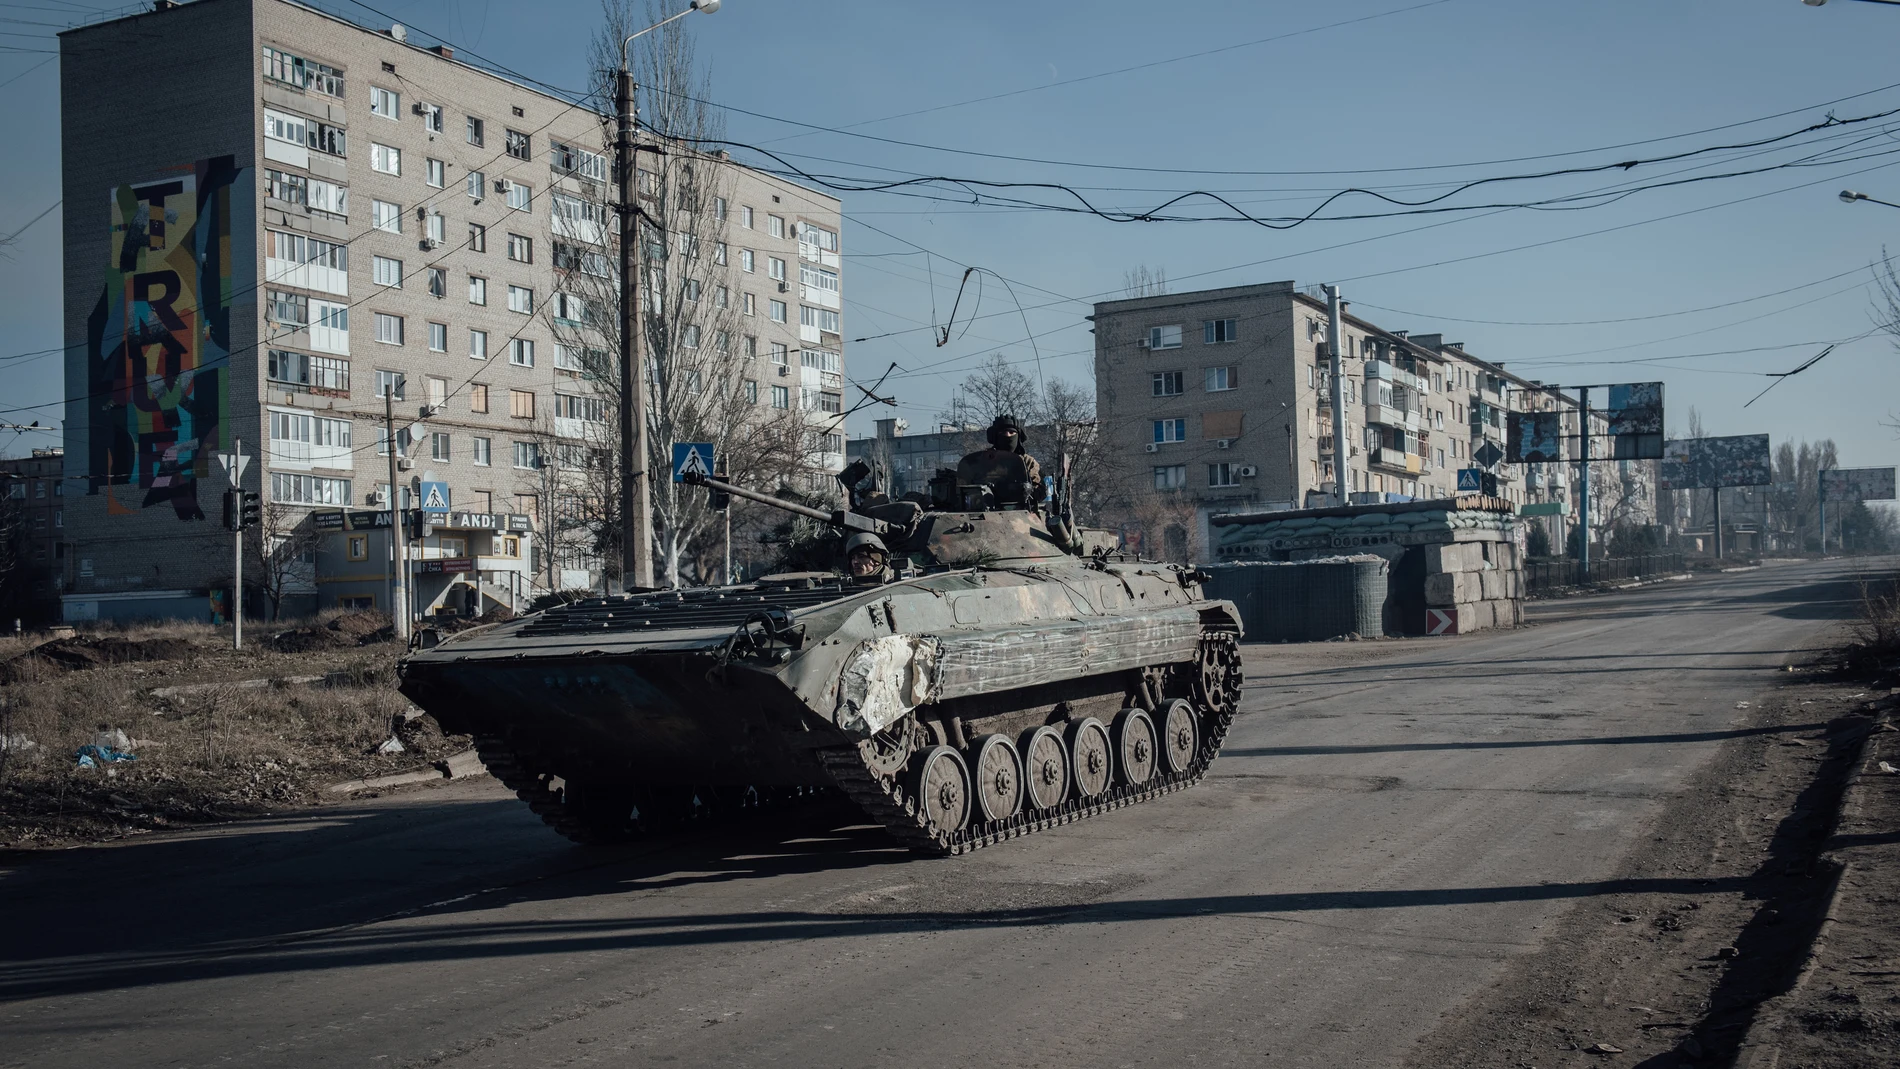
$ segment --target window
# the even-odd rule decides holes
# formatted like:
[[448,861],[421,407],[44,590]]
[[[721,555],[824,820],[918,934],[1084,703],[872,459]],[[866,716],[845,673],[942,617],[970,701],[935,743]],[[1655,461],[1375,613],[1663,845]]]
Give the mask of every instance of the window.
[[488,336],[486,331],[470,329],[470,335],[469,354],[472,359],[485,360],[488,355]]
[[324,95],[340,98],[344,97],[344,80],[342,74],[329,66],[264,45],[262,50],[263,74],[265,78]]
[[272,473],[272,501],[280,503],[306,505],[329,505],[346,506],[352,503],[351,480],[346,478],[333,478],[283,473]]
[[512,418],[529,419],[535,418],[535,394],[531,391],[511,389],[509,392],[510,414]]
[[720,330],[714,333],[714,343],[716,351],[722,355],[731,353],[731,336],[728,331]]
[[372,142],[371,166],[373,170],[392,175],[401,175],[401,149]]
[[742,301],[742,314],[746,316],[752,316],[756,315],[756,311],[755,296],[750,293],[744,293]]
[[822,260],[822,253],[836,253],[838,246],[838,238],[836,233],[806,223],[799,226],[797,235],[800,246],[801,256],[813,260]]
[[790,394],[789,387],[776,385],[771,388],[771,406],[776,409],[788,409],[790,405]]
[[294,326],[306,326],[309,322],[308,299],[303,295],[284,291],[268,290],[267,295],[267,315],[270,321],[283,325]]
[[425,238],[439,246],[446,241],[446,217],[439,213],[431,213],[425,217]]
[[472,440],[472,451],[473,463],[478,466],[490,466],[492,462],[492,440],[487,437],[476,436]]
[[393,121],[399,121],[400,111],[400,93],[379,87],[372,87],[370,93],[370,107],[371,113]]
[[603,253],[557,241],[553,245],[555,267],[560,270],[578,271],[598,277],[606,278],[611,276],[608,258]]
[[1178,324],[1172,325],[1153,326],[1149,330],[1148,347],[1155,350],[1179,348],[1182,344],[1182,327]]
[[266,197],[301,205],[308,205],[308,180],[305,176],[266,168],[264,173]]
[[1180,395],[1183,391],[1183,373],[1179,371],[1158,372],[1152,375],[1152,395],[1159,397]]
[[775,238],[783,238],[785,235],[785,223],[783,217],[772,215],[768,217],[768,233]]
[[533,243],[530,237],[509,233],[507,247],[507,257],[512,261],[524,263],[533,263],[532,251]]
[[1239,485],[1238,472],[1238,465],[1226,462],[1208,463],[1208,487],[1230,487]]
[[478,118],[470,116],[466,118],[465,136],[468,144],[479,147],[484,146],[484,121]]
[[555,348],[555,368],[559,370],[577,372],[583,370],[583,361],[582,350],[577,347],[557,342]]
[[376,370],[375,375],[375,390],[373,396],[377,398],[388,396],[395,400],[405,400],[406,380],[402,372],[382,370]]
[[402,207],[398,204],[377,200],[372,200],[372,226],[383,231],[399,234],[402,232]]
[[773,322],[782,323],[787,323],[787,306],[785,302],[776,300],[769,301],[768,316]]
[[788,364],[789,351],[787,345],[783,343],[771,343],[769,351],[771,363],[782,366]]
[[275,384],[288,385],[315,393],[347,396],[350,390],[349,362],[342,359],[277,350],[270,350],[268,360],[268,377]]
[[714,202],[714,219],[722,223],[727,219],[728,213],[728,202],[726,198],[722,197],[715,197]]
[[431,444],[431,459],[438,461],[448,461],[452,458],[450,434],[441,432],[432,432],[430,436]]
[[431,352],[447,352],[448,324],[433,322],[427,323],[428,331],[428,347]]
[[801,263],[800,272],[800,280],[802,286],[830,293],[840,293],[840,277],[837,272]]
[[485,172],[470,170],[465,177],[465,189],[467,196],[479,203],[485,198]]
[[1152,421],[1154,443],[1178,443],[1186,440],[1186,418],[1175,418]]
[[351,448],[351,423],[347,420],[332,419],[300,412],[286,412],[273,409],[269,411],[270,434],[273,441],[288,441],[344,449]]
[[726,266],[729,262],[729,246],[723,241],[714,243],[714,263],[720,266]]
[[744,381],[742,390],[743,396],[746,402],[752,404],[758,404],[758,381],[749,379]]
[[605,183],[608,178],[607,160],[605,156],[559,142],[550,141],[550,155],[551,169],[557,174],[572,175]]
[[563,394],[555,394],[554,399],[554,416],[559,417],[597,423],[606,422],[605,403],[603,398]]
[[1178,489],[1184,486],[1186,482],[1186,465],[1172,465],[1170,466],[1157,466],[1153,468],[1154,489],[1158,491],[1165,491]]
[[468,283],[468,299],[470,304],[481,305],[486,305],[486,279],[478,276],[469,276]]
[[1204,369],[1205,379],[1205,390],[1209,392],[1218,392],[1236,389],[1238,384],[1237,379],[1238,368],[1230,366],[1209,368]]
[[1231,343],[1237,339],[1237,319],[1204,320],[1204,343],[1209,345]]
[[754,209],[750,206],[742,206],[741,213],[741,224],[744,229],[754,229]]
[[346,156],[346,134],[342,129],[326,123],[311,121],[306,126],[308,147],[322,153],[342,158]]
[[401,287],[403,278],[403,265],[401,260],[379,256],[373,256],[373,279],[376,284],[391,287]]
[[682,287],[684,300],[696,303],[700,300],[701,285],[698,279],[689,279],[684,282]]
[[575,324],[592,324],[595,318],[586,301],[570,294],[556,292],[554,297],[555,303],[554,315],[556,319]]
[[509,208],[524,211],[531,210],[531,186],[510,179],[507,183],[506,201]]
[[489,395],[487,385],[482,383],[473,383],[468,385],[469,395],[469,409],[471,413],[484,414],[489,411]]
[[516,338],[512,340],[510,350],[510,363],[517,366],[534,367],[534,341],[527,339]]
[[696,324],[689,324],[684,326],[681,333],[682,347],[688,349],[699,349],[700,337],[700,327]]
[[715,307],[721,309],[725,309],[729,307],[730,292],[727,286],[723,285],[716,287],[714,301]]
[[470,251],[479,252],[486,252],[486,231],[483,225],[471,222],[469,226],[469,233],[468,244]]
[[508,306],[511,311],[524,314],[533,314],[533,292],[531,288],[509,285],[508,290]]
[[382,313],[375,313],[375,337],[378,342],[388,344],[403,345],[403,317]]
[[352,561],[359,561],[366,560],[368,553],[367,549],[368,539],[367,535],[349,535],[347,539],[347,551],[348,559]]
[[425,103],[418,105],[424,128],[432,133],[443,133],[444,126],[443,109],[438,105]]
[[840,316],[838,312],[827,309],[819,309],[820,328],[823,332],[836,334],[841,332]]
[[741,254],[740,261],[742,272],[751,273],[755,271],[755,255],[753,250],[741,248]]
[[827,391],[821,393],[819,397],[819,409],[824,412],[834,414],[840,413],[842,409],[842,394]]
[[785,281],[787,278],[786,261],[776,257],[768,257],[768,276],[774,280]]
[[538,443],[527,441],[515,441],[514,446],[514,467],[521,469],[536,469],[540,467],[540,452]]
[[508,155],[523,160],[528,160],[532,159],[531,138],[529,134],[510,129],[505,129],[505,150]]
[[745,356],[749,358],[754,358],[758,355],[757,340],[755,336],[748,335],[743,337],[743,351]]
[[431,296],[438,298],[446,298],[446,270],[441,268],[427,268],[427,289]]
[[425,158],[425,181],[428,186],[435,188],[444,188],[446,184],[446,166],[444,161],[432,158]]

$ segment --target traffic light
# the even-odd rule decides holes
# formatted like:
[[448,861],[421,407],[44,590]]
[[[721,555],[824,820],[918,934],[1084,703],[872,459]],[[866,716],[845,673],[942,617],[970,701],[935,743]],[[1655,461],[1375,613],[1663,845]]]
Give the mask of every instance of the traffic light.
[[407,512],[406,523],[408,537],[414,541],[419,541],[433,534],[432,514],[424,510],[414,509]]
[[[729,509],[731,496],[728,492],[712,487],[709,491],[709,507],[715,511],[725,511]],[[715,465],[714,478],[724,482],[727,478],[726,466],[724,458],[720,456]]]
[[256,492],[243,492],[241,497],[240,516],[240,522],[243,527],[261,526],[261,495]]
[[1481,475],[1481,493],[1493,497],[1499,496],[1498,476],[1494,473],[1486,472]]
[[223,498],[223,513],[224,525],[228,530],[237,531],[241,529],[241,492],[235,489],[225,491]]

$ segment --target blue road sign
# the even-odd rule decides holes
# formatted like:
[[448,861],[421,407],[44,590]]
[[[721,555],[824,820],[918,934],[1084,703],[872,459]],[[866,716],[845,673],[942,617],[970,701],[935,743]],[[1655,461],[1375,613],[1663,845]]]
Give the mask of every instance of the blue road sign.
[[714,472],[714,447],[712,443],[673,443],[673,482],[684,482],[686,475],[691,474],[710,477]]
[[425,512],[442,513],[447,514],[450,510],[450,492],[448,484],[443,481],[423,481],[420,485],[420,509]]
[[1461,493],[1468,492],[1480,492],[1482,487],[1481,470],[1476,468],[1467,468],[1457,470],[1457,491]]

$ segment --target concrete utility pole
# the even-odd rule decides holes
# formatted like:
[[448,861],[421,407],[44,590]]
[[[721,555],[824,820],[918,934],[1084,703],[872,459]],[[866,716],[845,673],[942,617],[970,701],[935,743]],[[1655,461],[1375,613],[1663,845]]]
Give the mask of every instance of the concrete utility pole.
[[[241,650],[242,644],[243,594],[242,561],[243,525],[242,521],[243,503],[241,483],[242,466],[234,466],[231,473],[231,482],[238,495],[239,522],[234,533],[233,650]],[[241,438],[233,437],[233,457],[242,457]]]
[[1725,549],[1721,508],[1721,487],[1717,486],[1712,489],[1714,547],[1716,557],[1718,561],[1725,559]]
[[1589,390],[1588,386],[1580,388],[1580,436],[1581,454],[1579,484],[1580,493],[1579,514],[1579,583],[1589,582],[1590,558],[1590,475],[1591,441]]
[[392,544],[393,575],[391,589],[391,612],[396,640],[406,646],[410,633],[409,601],[406,580],[406,539],[400,506],[402,488],[399,483],[399,447],[393,411],[393,385],[385,388],[385,409],[386,445],[388,457],[390,533]]
[[1322,287],[1328,306],[1327,340],[1329,355],[1330,396],[1334,443],[1334,504],[1343,506],[1348,500],[1350,443],[1346,425],[1342,344],[1342,328],[1343,305],[1338,286],[1328,284]]
[[1817,499],[1819,508],[1820,552],[1825,556],[1826,548],[1826,511],[1825,507],[1826,497],[1825,469],[1817,469]]
[[652,528],[647,472],[645,369],[639,346],[641,327],[637,289],[639,217],[635,186],[637,175],[635,132],[637,124],[636,92],[627,55],[632,40],[697,11],[710,14],[719,8],[722,0],[693,0],[689,8],[622,39],[621,64],[615,75],[616,117],[615,157],[619,224],[619,372],[620,376],[619,495],[622,529],[622,589],[653,589]]

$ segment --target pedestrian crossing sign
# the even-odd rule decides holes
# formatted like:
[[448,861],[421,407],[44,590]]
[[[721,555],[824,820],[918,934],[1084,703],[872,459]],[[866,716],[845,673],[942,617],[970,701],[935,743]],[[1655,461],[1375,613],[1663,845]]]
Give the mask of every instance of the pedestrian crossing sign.
[[450,495],[448,484],[442,481],[425,481],[420,484],[420,510],[427,512],[447,513],[450,509]]
[[1476,493],[1481,491],[1482,487],[1481,477],[1483,473],[1479,468],[1467,468],[1457,470],[1457,491],[1461,493]]
[[688,476],[699,477],[711,477],[714,473],[714,447],[712,443],[673,443],[673,482],[687,482]]

